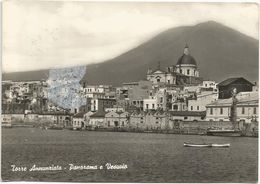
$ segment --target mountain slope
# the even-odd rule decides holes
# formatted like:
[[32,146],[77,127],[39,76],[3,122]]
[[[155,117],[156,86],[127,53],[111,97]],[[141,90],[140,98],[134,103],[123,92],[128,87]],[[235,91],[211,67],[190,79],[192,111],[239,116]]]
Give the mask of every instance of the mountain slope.
[[162,33],[145,43],[111,60],[101,63],[87,66],[86,73],[83,81],[85,80],[90,84],[110,84],[119,85],[123,82],[137,81],[145,78],[148,67],[156,68],[158,61],[162,62],[160,67],[164,68],[169,65],[175,65],[178,59],[183,54],[183,49],[186,43],[189,45],[191,54],[196,60],[199,68],[200,74],[204,79],[210,79],[220,81],[228,77],[235,76],[242,76],[247,78],[252,81],[258,80],[258,41],[252,38],[242,34],[232,29],[215,22],[211,21],[192,26],[181,27],[170,29]]
[[[146,72],[149,67],[155,69],[159,60],[163,69],[167,66],[176,64],[178,59],[183,54],[183,49],[186,43],[189,45],[191,55],[196,59],[201,77],[208,79],[219,81],[223,80],[229,77],[241,76],[246,78],[251,81],[258,81],[258,41],[221,24],[211,21],[192,26],[180,27],[167,30],[159,34],[150,40],[131,50],[113,59],[97,64],[88,65],[86,68],[86,73],[81,82],[85,81],[89,84],[108,84],[119,85],[124,82],[137,81],[146,78]],[[28,79],[37,80],[48,77],[48,70],[42,70],[40,71],[4,74],[3,79],[23,80]]]

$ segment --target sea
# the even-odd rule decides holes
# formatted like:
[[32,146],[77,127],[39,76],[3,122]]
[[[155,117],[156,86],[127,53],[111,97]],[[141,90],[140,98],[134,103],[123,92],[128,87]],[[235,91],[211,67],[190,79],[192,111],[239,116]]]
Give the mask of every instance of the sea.
[[[44,130],[37,128],[7,128],[2,130],[2,156],[1,173],[3,181],[44,181],[48,182],[52,181],[59,182],[164,182],[179,183],[194,182],[198,183],[207,182],[230,182],[234,183],[241,182],[245,183],[257,182],[258,178],[258,138],[246,137],[227,137],[169,134],[147,133],[111,132],[85,131],[59,130]],[[228,148],[204,148],[184,147],[183,142],[204,143],[229,143],[232,145]]]

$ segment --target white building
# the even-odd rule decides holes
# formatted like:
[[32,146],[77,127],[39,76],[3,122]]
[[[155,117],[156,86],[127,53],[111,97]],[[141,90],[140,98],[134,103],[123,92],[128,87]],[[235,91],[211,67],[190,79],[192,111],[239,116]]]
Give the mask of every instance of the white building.
[[[239,121],[247,123],[258,121],[258,93],[256,92],[247,92],[247,94],[239,93],[237,96],[238,101],[237,106],[237,121]],[[228,98],[230,99],[220,99],[206,106],[206,120],[209,121],[229,121],[230,116],[231,114],[231,110],[232,98]]]
[[127,112],[116,112],[113,111],[109,112],[105,114],[105,118],[104,125],[109,128],[114,127],[128,127],[129,125],[129,113]]
[[143,109],[144,111],[151,110],[156,110],[158,108],[157,103],[157,99],[155,98],[150,98],[148,99],[144,99],[143,102]]
[[206,111],[206,105],[207,105],[217,100],[218,98],[218,93],[216,92],[201,92],[203,93],[198,93],[196,97],[197,98],[191,99],[189,99],[188,102],[188,111]]
[[85,127],[84,112],[80,112],[76,114],[73,116],[73,125],[72,123],[73,127],[73,130],[76,130],[81,129]]
[[95,113],[89,116],[90,120],[89,121],[89,126],[95,128],[105,127],[104,126],[105,112],[101,110],[99,111],[98,111]]

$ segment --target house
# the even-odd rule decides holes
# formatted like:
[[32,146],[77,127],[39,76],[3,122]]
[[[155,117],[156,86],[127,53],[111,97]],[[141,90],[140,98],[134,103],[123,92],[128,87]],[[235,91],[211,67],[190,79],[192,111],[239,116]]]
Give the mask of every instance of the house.
[[101,110],[98,111],[93,114],[89,116],[89,126],[92,128],[100,128],[104,127],[104,123],[105,115],[106,114],[105,111]]
[[73,130],[76,130],[84,128],[85,126],[84,114],[85,114],[84,112],[80,112],[76,114],[73,116]]
[[123,111],[119,112],[111,111],[105,114],[105,121],[104,123],[105,127],[109,128],[113,128],[116,127],[121,128],[128,127],[129,125],[129,113],[127,112],[121,112]]
[[[259,101],[258,96],[258,92],[242,92],[238,94],[237,95],[237,101],[238,99],[236,113],[237,111],[237,121],[246,122],[244,123],[258,122],[258,105]],[[230,121],[231,111],[232,102],[232,98],[228,98],[230,99],[220,99],[206,106],[207,110],[206,111],[206,120],[209,121]]]
[[218,94],[217,92],[203,91],[205,92],[198,93],[195,98],[191,99],[188,99],[188,111],[206,111],[206,105],[207,105],[217,100],[218,98]]
[[235,78],[229,78],[219,83],[217,86],[219,90],[219,99],[227,99],[231,97],[232,97],[232,91],[235,87],[237,92],[237,93],[242,92],[252,91],[253,89],[254,84],[253,84],[247,80],[242,77],[239,77]]
[[130,115],[130,121],[129,128],[132,130],[140,129],[143,130],[146,128],[146,112],[142,111],[135,111],[131,114]]
[[158,108],[157,105],[157,99],[153,97],[152,97],[148,99],[144,99],[143,102],[143,109],[144,111],[151,110],[156,110]]
[[169,119],[169,114],[167,112],[159,111],[150,111],[146,113],[145,119],[146,129],[149,130],[165,130],[165,129],[169,127],[167,127]]
[[90,111],[88,111],[88,112],[84,114],[84,117],[85,127],[88,127],[86,128],[90,127],[90,116],[94,114],[94,112]]
[[127,90],[127,94],[126,98],[128,99],[130,105],[134,105],[135,106],[141,110],[143,109],[143,99],[148,98],[149,96],[149,92],[152,88],[152,83],[151,81],[141,80],[142,81],[135,82],[123,83],[123,90]]
[[104,111],[106,107],[107,108],[110,108],[114,106],[115,104],[116,106],[116,100],[114,99],[106,99],[98,98],[96,99],[92,99],[90,100],[91,106],[91,111]]

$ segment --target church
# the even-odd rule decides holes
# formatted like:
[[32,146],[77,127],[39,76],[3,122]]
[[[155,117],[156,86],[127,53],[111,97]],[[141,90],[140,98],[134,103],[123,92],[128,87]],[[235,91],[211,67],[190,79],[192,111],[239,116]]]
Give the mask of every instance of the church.
[[167,85],[196,85],[202,82],[202,78],[199,77],[199,73],[196,60],[190,55],[189,48],[187,44],[186,45],[184,49],[183,54],[178,60],[175,66],[174,65],[172,66],[166,67],[166,71],[162,70],[160,67],[160,63],[159,61],[157,69],[153,70],[149,68],[147,72],[147,79],[148,81],[152,81],[154,85],[164,84]]

